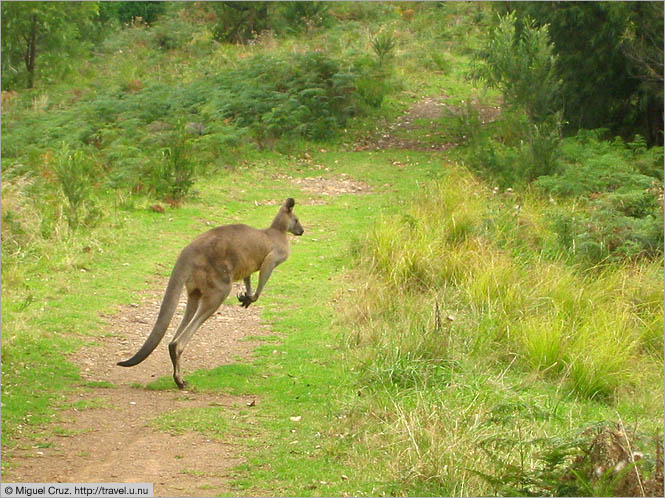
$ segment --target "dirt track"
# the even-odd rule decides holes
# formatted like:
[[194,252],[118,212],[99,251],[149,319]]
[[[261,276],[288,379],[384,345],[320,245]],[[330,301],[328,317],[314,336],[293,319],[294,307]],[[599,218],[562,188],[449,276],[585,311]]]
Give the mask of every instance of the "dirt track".
[[[242,462],[231,442],[214,439],[192,432],[175,435],[155,429],[150,422],[158,416],[179,409],[211,406],[219,408],[221,417],[231,417],[237,408],[252,401],[248,398],[181,391],[150,391],[131,387],[137,383],[145,384],[157,377],[170,375],[171,367],[165,340],[142,364],[131,368],[118,367],[114,363],[133,354],[149,334],[158,312],[164,281],[139,304],[125,307],[108,319],[107,336],[99,338],[70,357],[71,362],[81,366],[83,381],[112,383],[113,388],[87,388],[69,396],[60,415],[62,421],[47,430],[52,434],[47,441],[19,441],[19,448],[4,454],[14,466],[2,474],[4,482],[153,482],[155,496],[216,496],[228,493],[229,469]],[[233,362],[236,357],[248,357],[257,343],[243,338],[271,333],[268,328],[259,324],[259,307],[240,308],[231,297],[201,328],[193,338],[183,357],[184,374]],[[169,338],[180,319],[184,306],[183,300],[167,334]]]

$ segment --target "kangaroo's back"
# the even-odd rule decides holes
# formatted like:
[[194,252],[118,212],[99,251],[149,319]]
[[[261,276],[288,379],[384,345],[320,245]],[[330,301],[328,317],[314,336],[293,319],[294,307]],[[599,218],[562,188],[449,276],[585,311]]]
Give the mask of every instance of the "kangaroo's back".
[[183,252],[191,253],[194,265],[198,267],[209,265],[216,270],[227,274],[233,282],[244,278],[259,270],[261,264],[274,245],[266,232],[243,224],[234,224],[217,227],[198,236]]

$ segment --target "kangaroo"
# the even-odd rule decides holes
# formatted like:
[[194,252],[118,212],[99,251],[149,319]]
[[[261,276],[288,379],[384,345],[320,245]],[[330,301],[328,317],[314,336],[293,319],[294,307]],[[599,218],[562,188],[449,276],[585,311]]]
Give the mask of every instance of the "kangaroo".
[[[184,316],[168,348],[173,366],[173,378],[179,389],[187,387],[181,373],[180,357],[187,344],[197,330],[219,307],[231,291],[232,282],[244,279],[245,292],[236,296],[244,309],[257,301],[274,268],[288,258],[290,251],[287,231],[299,237],[305,232],[293,210],[295,203],[294,198],[288,198],[280,208],[271,225],[265,229],[256,229],[243,224],[224,225],[210,230],[198,236],[180,253],[170,277],[155,325],[145,342],[134,356],[116,364],[126,367],[134,366],[146,359],[161,341],[175,312],[183,286],[186,287],[188,297]],[[259,270],[259,280],[257,290],[252,295],[250,275]]]

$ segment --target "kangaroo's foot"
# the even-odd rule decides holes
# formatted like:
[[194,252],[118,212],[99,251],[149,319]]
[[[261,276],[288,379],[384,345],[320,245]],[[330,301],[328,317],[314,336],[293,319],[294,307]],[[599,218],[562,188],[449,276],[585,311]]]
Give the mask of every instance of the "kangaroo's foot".
[[188,388],[189,384],[184,380],[185,379],[179,378],[174,375],[173,377],[176,384],[179,389],[182,390]]
[[177,352],[177,344],[173,342],[169,344],[169,350],[170,356],[172,360],[174,368],[173,375],[174,381],[180,390],[187,388],[187,383],[183,380],[180,367],[179,360],[179,356],[180,356]]

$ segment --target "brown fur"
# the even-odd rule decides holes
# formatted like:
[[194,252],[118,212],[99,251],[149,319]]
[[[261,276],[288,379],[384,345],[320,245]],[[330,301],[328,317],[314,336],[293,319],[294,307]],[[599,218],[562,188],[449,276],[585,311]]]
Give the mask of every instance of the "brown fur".
[[[180,254],[170,277],[157,320],[151,333],[137,353],[131,358],[117,364],[121,366],[133,366],[143,361],[155,348],[164,336],[176,308],[182,288],[186,288],[188,297],[185,314],[169,346],[169,350],[174,369],[173,376],[175,382],[181,389],[185,387],[180,368],[180,357],[186,345],[203,322],[215,312],[230,292],[232,281],[244,280],[246,292],[237,296],[242,306],[246,308],[258,299],[273,269],[288,258],[290,250],[287,232],[300,236],[304,231],[293,211],[295,201],[290,197],[281,207],[270,227],[260,230],[241,224],[226,225],[215,228],[196,237]],[[252,295],[250,277],[256,271],[260,272],[257,290]]]

